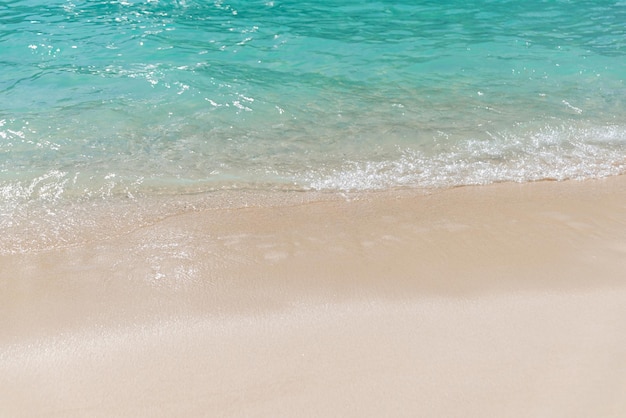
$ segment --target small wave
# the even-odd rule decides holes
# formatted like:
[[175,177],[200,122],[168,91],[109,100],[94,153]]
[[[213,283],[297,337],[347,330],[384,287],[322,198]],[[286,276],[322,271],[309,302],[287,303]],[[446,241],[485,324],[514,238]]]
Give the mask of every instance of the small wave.
[[491,135],[490,139],[480,140],[471,139],[459,142],[440,152],[431,153],[410,149],[401,150],[399,157],[391,160],[373,161],[347,161],[338,168],[314,170],[307,173],[303,183],[315,191],[345,191],[378,190],[396,187],[427,188],[479,185],[501,182],[528,182],[544,180],[591,179],[626,173],[626,126],[614,126],[583,128],[574,126],[548,127],[522,135],[506,133]]

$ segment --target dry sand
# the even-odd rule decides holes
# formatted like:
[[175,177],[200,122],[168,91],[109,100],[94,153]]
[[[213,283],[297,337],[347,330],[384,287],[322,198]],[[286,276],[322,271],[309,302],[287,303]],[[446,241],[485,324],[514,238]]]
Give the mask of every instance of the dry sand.
[[354,195],[346,199],[327,195],[302,204],[298,193],[278,205],[192,210],[109,238],[52,250],[0,256],[0,416],[389,416],[626,417],[626,177],[601,180],[465,187],[426,194],[403,191]]

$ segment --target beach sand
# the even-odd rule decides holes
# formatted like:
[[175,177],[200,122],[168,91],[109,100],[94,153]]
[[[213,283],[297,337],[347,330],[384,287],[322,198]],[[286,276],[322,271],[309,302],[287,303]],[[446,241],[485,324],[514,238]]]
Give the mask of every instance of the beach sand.
[[0,255],[0,416],[314,416],[601,417],[626,415],[626,176],[597,180],[477,186],[427,192],[393,191],[342,196],[293,193],[276,205],[251,203],[210,209],[192,209],[137,228],[129,228],[105,239],[85,239],[82,244],[36,252]]

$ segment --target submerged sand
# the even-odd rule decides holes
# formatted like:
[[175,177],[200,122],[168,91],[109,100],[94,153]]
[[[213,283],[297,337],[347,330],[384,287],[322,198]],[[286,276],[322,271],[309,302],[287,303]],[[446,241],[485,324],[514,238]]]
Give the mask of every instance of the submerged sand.
[[78,245],[0,256],[0,416],[560,416],[626,416],[626,176],[598,180],[466,187],[426,193],[407,191],[312,197],[296,193],[274,205],[271,196],[255,204],[193,209],[106,238],[77,240]]

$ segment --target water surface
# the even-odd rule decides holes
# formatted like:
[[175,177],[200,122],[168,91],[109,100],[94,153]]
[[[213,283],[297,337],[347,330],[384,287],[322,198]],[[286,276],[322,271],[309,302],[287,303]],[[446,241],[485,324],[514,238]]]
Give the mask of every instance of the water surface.
[[[66,207],[125,199],[159,196],[180,196],[222,190],[296,190],[347,191],[397,188],[434,188],[508,181],[583,179],[622,174],[626,168],[626,1],[385,1],[160,1],[70,1],[12,0],[0,4],[0,227],[16,228]],[[56,226],[70,223],[69,215],[62,215]]]

